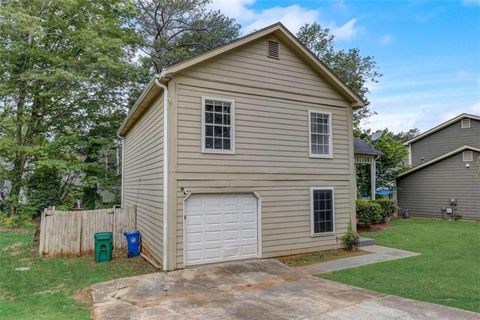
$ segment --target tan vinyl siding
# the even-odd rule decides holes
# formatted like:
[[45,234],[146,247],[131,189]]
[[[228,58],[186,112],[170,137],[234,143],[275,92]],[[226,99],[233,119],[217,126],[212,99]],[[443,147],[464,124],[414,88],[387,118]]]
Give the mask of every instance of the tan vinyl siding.
[[123,197],[125,206],[137,206],[137,227],[142,236],[142,249],[155,258],[158,262],[162,262],[163,246],[163,98],[159,97],[127,134],[124,139],[124,175],[123,180],[124,186]]
[[474,153],[474,161],[469,163],[471,168],[466,168],[466,162],[462,162],[462,151],[457,154],[401,178],[397,180],[399,206],[403,209],[410,209],[411,214],[415,216],[428,216],[441,217],[441,207],[449,206],[449,199],[453,198],[457,199],[458,203],[457,207],[458,213],[462,214],[464,219],[471,219],[480,220],[480,178],[478,175],[480,167],[479,162],[480,153]]
[[[217,193],[232,192],[256,192],[261,199],[262,252],[264,257],[268,257],[335,248],[339,237],[345,232],[353,210],[351,192],[354,181],[352,166],[353,153],[351,124],[352,110],[348,102],[306,64],[280,42],[279,60],[267,57],[266,39],[264,38],[202,64],[193,67],[176,76],[176,102],[174,107],[176,132],[175,146],[176,158],[173,169],[176,183],[169,189],[176,195],[175,212],[176,228],[169,239],[176,242],[176,268],[183,268],[183,209],[184,191]],[[203,96],[233,99],[235,103],[235,154],[201,154],[201,102]],[[311,237],[310,214],[310,187],[335,187],[336,236]],[[308,110],[332,112],[333,138],[333,159],[309,158]]]
[[412,158],[412,166],[416,166],[422,163],[421,159],[424,158],[424,162],[428,161],[466,145],[477,148],[480,148],[480,121],[471,119],[471,128],[461,128],[461,120],[430,135],[413,143],[411,146]]

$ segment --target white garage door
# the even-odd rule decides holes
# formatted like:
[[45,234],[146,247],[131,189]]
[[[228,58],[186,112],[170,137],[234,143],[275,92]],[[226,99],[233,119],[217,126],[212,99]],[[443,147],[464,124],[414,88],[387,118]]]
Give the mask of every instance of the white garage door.
[[207,195],[192,195],[186,200],[185,209],[185,265],[194,265],[224,261],[257,257],[257,200],[252,194],[211,194]]

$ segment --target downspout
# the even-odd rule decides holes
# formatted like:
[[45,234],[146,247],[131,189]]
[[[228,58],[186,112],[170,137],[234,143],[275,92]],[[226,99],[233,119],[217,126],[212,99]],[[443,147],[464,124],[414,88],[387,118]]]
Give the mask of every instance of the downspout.
[[124,138],[117,133],[117,137],[121,139],[121,203],[120,207],[123,208],[124,208],[124,158],[125,152],[124,154],[125,143]]
[[168,137],[168,87],[160,82],[161,77],[162,79],[163,71],[162,74],[156,76],[154,83],[158,86],[163,89],[163,106],[164,110],[163,115],[163,148],[164,146],[163,155],[163,259],[162,263],[163,267],[163,271],[168,271],[168,256],[167,252],[168,248],[168,188],[169,170]]

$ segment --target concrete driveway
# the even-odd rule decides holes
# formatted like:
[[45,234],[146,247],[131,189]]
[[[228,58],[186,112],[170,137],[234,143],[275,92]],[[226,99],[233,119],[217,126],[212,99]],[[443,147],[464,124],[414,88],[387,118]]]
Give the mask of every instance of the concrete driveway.
[[95,319],[140,319],[144,320],[149,319],[260,319],[264,320],[299,319],[353,319],[357,320],[392,319],[443,319],[456,320],[480,319],[480,314],[428,303],[390,296],[321,279],[297,272],[275,260],[257,260],[251,261],[219,264],[187,269],[166,273],[155,273],[101,283],[92,286]]

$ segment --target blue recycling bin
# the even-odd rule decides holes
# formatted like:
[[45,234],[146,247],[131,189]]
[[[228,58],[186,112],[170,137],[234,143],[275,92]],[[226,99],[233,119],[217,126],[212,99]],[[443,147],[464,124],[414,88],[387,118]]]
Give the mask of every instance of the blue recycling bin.
[[140,254],[139,250],[140,242],[140,233],[137,229],[132,232],[125,232],[123,233],[126,238],[128,246],[128,251],[127,256],[130,257],[135,257],[139,255]]

